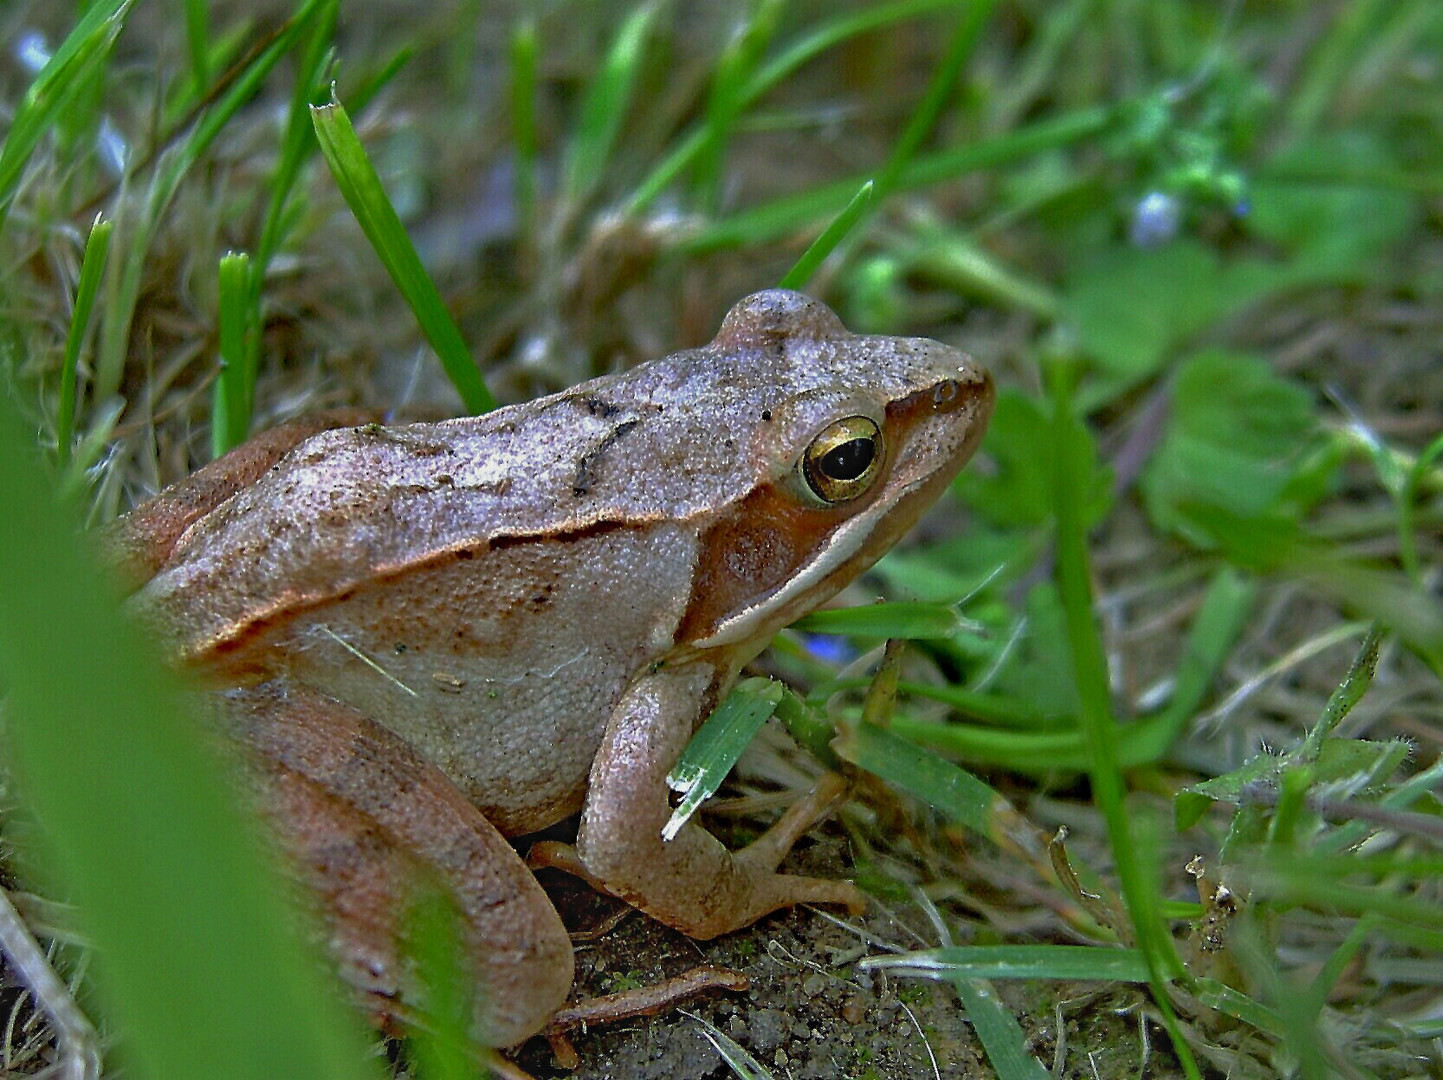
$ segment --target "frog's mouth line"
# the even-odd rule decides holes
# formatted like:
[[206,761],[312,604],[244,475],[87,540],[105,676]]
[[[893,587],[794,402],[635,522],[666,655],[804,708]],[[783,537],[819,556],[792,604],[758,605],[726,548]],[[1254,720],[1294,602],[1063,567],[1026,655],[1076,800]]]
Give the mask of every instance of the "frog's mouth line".
[[[967,381],[944,379],[888,406],[888,426],[900,434],[888,481],[876,500],[834,529],[814,556],[772,592],[741,612],[718,620],[711,632],[693,641],[691,648],[702,649],[737,645],[749,641],[760,649],[778,629],[836,593],[880,558],[916,521],[972,456],[985,430],[995,396],[990,378],[982,371]],[[939,466],[912,476],[901,476],[915,460],[919,434],[944,416],[964,414],[965,433]],[[948,426],[935,436],[946,441],[955,428]]]

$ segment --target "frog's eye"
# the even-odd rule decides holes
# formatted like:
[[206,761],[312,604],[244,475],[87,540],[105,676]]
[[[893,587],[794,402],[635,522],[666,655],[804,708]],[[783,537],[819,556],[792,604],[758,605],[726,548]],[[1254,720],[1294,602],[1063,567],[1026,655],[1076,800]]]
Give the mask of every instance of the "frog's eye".
[[815,437],[802,456],[800,470],[811,493],[830,506],[858,497],[870,488],[880,469],[883,456],[882,436],[877,424],[866,416],[851,416],[834,421]]

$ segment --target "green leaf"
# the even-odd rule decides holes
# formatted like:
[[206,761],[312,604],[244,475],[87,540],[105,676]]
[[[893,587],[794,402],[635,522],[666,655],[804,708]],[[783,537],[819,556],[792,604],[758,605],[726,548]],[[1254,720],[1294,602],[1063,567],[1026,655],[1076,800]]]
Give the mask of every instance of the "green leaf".
[[[1421,217],[1417,198],[1408,192],[1377,185],[1295,179],[1269,179],[1265,176],[1254,183],[1251,209],[1246,219],[1247,229],[1260,238],[1281,246],[1291,253],[1294,281],[1364,283],[1380,265],[1380,259],[1409,235]],[[1396,166],[1383,142],[1370,132],[1340,132],[1317,137],[1282,152],[1269,163],[1269,172],[1327,176],[1342,161],[1354,168],[1390,170]]]
[[1179,367],[1172,389],[1172,417],[1163,441],[1142,475],[1141,487],[1150,515],[1159,528],[1188,535],[1195,543],[1207,540],[1189,529],[1189,520],[1176,510],[1180,503],[1216,505],[1246,518],[1281,513],[1294,517],[1307,507],[1284,499],[1292,491],[1321,494],[1319,485],[1295,489],[1293,481],[1308,460],[1306,453],[1318,429],[1309,392],[1272,372],[1266,360],[1212,349],[1189,359]]
[[1221,285],[1217,253],[1194,240],[1180,239],[1162,248],[1146,250],[1119,246],[1092,252],[1073,269],[1063,295],[1062,314],[1076,332],[1079,346],[1115,388],[1133,385],[1154,374],[1177,347],[1216,319],[1226,300]]

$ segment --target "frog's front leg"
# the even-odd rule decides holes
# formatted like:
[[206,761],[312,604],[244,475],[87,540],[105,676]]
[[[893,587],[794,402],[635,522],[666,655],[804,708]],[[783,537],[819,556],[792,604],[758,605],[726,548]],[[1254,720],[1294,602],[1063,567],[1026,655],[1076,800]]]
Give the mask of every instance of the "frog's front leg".
[[697,822],[690,820],[670,842],[662,839],[662,830],[672,812],[665,779],[692,735],[701,705],[713,699],[714,668],[695,663],[664,668],[638,677],[627,690],[612,715],[593,765],[577,843],[577,853],[589,876],[650,915],[692,937],[705,939],[743,927],[775,909],[800,903],[838,903],[859,914],[865,907],[865,896],[849,882],[776,873],[776,867],[796,840],[835,799],[836,789],[819,789],[792,809],[761,839],[739,852],[731,852]]

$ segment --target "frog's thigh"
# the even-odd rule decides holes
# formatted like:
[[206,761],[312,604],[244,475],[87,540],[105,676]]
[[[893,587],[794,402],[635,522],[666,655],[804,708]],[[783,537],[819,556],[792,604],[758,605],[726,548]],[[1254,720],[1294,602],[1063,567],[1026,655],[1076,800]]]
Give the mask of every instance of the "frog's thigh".
[[775,909],[800,903],[839,903],[859,912],[866,906],[863,896],[850,882],[810,878],[775,872],[794,839],[816,816],[806,803],[753,846],[733,854],[693,819],[669,842],[660,835],[672,812],[665,778],[688,742],[703,702],[710,700],[714,670],[701,664],[661,669],[638,678],[626,691],[611,718],[594,764],[576,848],[586,871],[613,892],[667,924],[696,938],[709,938],[747,925]]
[[508,842],[439,770],[418,756],[404,741],[360,713],[313,692],[271,683],[227,695],[227,717],[234,734],[254,752],[268,808],[280,837],[323,896],[333,944],[347,978],[369,992],[406,1001],[413,994],[395,954],[396,923],[409,897],[416,867],[424,867],[449,886],[464,917],[477,975],[476,1035],[492,1046],[509,1046],[535,1033],[565,1000],[572,982],[573,960],[568,934],[550,901]]

